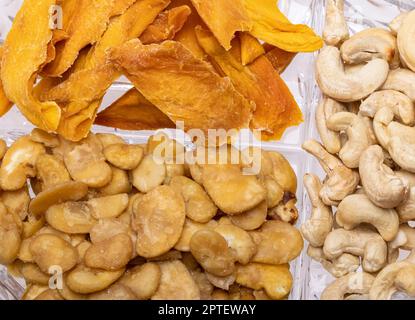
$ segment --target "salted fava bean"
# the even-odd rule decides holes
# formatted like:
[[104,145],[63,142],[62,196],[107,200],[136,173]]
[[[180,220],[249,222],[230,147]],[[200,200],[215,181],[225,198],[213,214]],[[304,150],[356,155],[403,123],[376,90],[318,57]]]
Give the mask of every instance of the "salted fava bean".
[[97,222],[90,231],[90,238],[93,243],[99,243],[119,234],[128,234],[132,231],[129,226],[121,222],[116,219],[102,219]]
[[22,261],[26,263],[34,262],[33,256],[32,255],[30,251],[30,246],[32,239],[33,238],[27,238],[22,241],[18,249],[17,248],[18,251],[17,258]]
[[1,201],[5,206],[10,213],[17,216],[23,221],[26,217],[28,213],[28,209],[30,198],[27,186],[26,186],[21,189],[14,191],[4,191],[0,197]]
[[164,182],[162,183],[167,185],[170,184],[171,180],[175,177],[185,176],[185,166],[182,164],[165,164],[166,170],[166,176]]
[[226,300],[230,300],[230,297],[228,292],[224,290],[218,289],[214,289],[211,295],[211,300],[221,300],[225,301]]
[[70,181],[55,186],[40,193],[30,202],[29,208],[29,212],[37,216],[45,213],[48,209],[54,205],[60,204],[67,201],[77,201],[81,199],[87,195],[88,190],[88,186],[81,182],[74,181]]
[[9,264],[13,262],[17,257],[20,249],[21,241],[21,229],[17,222],[18,217],[14,216],[8,212],[6,207],[0,202],[0,264]]
[[65,275],[62,280],[62,288],[58,288],[58,291],[61,296],[66,300],[85,300],[89,297],[86,295],[80,294],[73,291],[68,287],[66,278],[68,277]]
[[133,170],[138,166],[142,159],[144,154],[144,150],[140,146],[136,145],[128,144],[112,144],[112,145],[105,147],[103,151],[104,155],[108,162],[117,167],[124,170]]
[[173,249],[168,252],[157,257],[151,258],[148,259],[148,261],[154,262],[158,262],[174,260],[181,260],[182,258],[182,253],[179,251]]
[[48,290],[49,288],[49,287],[45,285],[29,284],[26,289],[22,297],[22,300],[34,300],[42,293]]
[[26,219],[22,224],[23,224],[22,237],[24,239],[28,238],[32,236],[37,232],[45,225],[46,221],[45,217],[43,215],[41,216],[36,216],[32,214],[28,214],[27,218]]
[[231,288],[229,287],[234,284],[236,279],[234,274],[224,277],[219,277],[210,273],[206,272],[205,273],[206,275],[208,280],[211,284],[217,288],[219,288],[227,291]]
[[94,218],[97,219],[114,218],[119,216],[126,209],[128,205],[129,199],[127,194],[119,194],[115,195],[97,198],[87,201],[87,205],[91,208],[91,213]]
[[206,274],[200,270],[196,270],[190,271],[190,273],[192,277],[197,285],[199,289],[200,295],[200,299],[203,300],[210,300],[211,295],[214,289],[213,285],[210,282],[207,278]]
[[47,290],[43,292],[34,299],[35,300],[64,300],[57,290],[47,289],[49,290]]
[[251,259],[256,252],[256,246],[248,232],[232,224],[232,222],[226,218],[222,218],[219,223],[219,224],[214,230],[218,233],[224,237],[229,247],[234,250],[236,260],[242,264],[247,264]]
[[92,243],[86,240],[76,246],[76,249],[78,253],[78,263],[82,263],[83,262],[87,251],[92,245]]
[[264,188],[257,178],[256,176],[247,175],[243,175],[239,166],[233,165],[205,165],[203,168],[203,185],[214,203],[225,213],[231,215],[240,214],[255,207],[265,200],[266,192]]
[[121,137],[114,134],[99,133],[95,135],[99,140],[104,148],[105,148],[111,145],[118,144],[124,144],[126,143]]
[[267,158],[268,156],[272,163],[272,171],[271,175],[278,183],[282,187],[284,191],[288,191],[295,194],[297,189],[297,178],[295,173],[293,169],[287,159],[280,154],[276,152],[264,152]]
[[57,136],[57,135],[50,133],[47,132],[37,128],[36,128],[34,129],[33,129],[30,135],[30,139],[35,142],[43,144],[45,147],[54,148],[59,146],[59,140]]
[[257,251],[252,260],[254,262],[278,265],[287,263],[295,259],[300,254],[303,247],[303,240],[299,231],[289,223],[278,221],[266,221],[259,230],[250,232],[250,234],[257,246]]
[[291,224],[295,224],[298,218],[298,210],[296,206],[297,200],[294,195],[288,194],[286,193],[282,202],[276,207],[269,211],[268,215],[273,219],[280,220],[287,222]]
[[208,272],[218,276],[227,276],[233,273],[235,269],[235,259],[234,254],[228,246],[227,242],[223,236],[217,232],[209,229],[204,229],[195,233],[191,239],[190,244],[190,250],[192,254],[201,266]]
[[132,171],[133,186],[137,188],[141,192],[145,193],[149,192],[159,186],[163,183],[166,177],[166,168],[164,163],[160,159],[156,160],[151,154],[145,156],[140,163],[137,168]]
[[180,176],[182,177],[174,177],[171,181],[170,186],[179,193],[181,194],[185,202],[186,210],[186,216],[193,220],[197,222],[204,223],[208,222],[215,216],[217,212],[217,208],[202,187],[197,183],[190,179],[186,177]]
[[89,295],[88,300],[113,300],[117,301],[130,300],[137,300],[137,299],[133,292],[127,287],[121,284],[117,283],[116,283],[102,291],[94,293]]
[[2,160],[7,151],[7,146],[6,142],[2,139],[0,139],[0,160]]
[[28,283],[33,283],[43,285],[48,285],[50,277],[49,275],[41,271],[39,267],[36,264],[32,263],[22,263],[22,264],[19,269],[22,275]]
[[196,164],[189,164],[188,166],[190,173],[192,179],[196,182],[201,185],[203,185],[203,169],[200,165]]
[[47,154],[43,154],[38,157],[36,162],[37,176],[38,181],[39,179],[41,191],[46,190],[54,186],[71,180],[69,173],[66,168],[63,161],[57,157],[53,155]]
[[147,154],[152,154],[158,157],[169,161],[178,159],[178,158],[183,156],[185,152],[185,148],[184,145],[175,140],[170,139],[165,133],[157,133],[149,138],[147,145]]
[[275,207],[283,200],[284,196],[284,190],[274,178],[270,177],[265,177],[263,181],[264,185],[266,189],[266,203],[268,208],[273,208]]
[[149,262],[151,263],[146,263],[140,266],[137,266],[127,271],[124,275],[119,282],[130,289],[139,300],[146,300],[151,298],[156,292],[160,284],[161,276],[161,270],[159,265],[155,263]]
[[160,284],[156,292],[151,299],[154,300],[200,300],[200,292],[196,283],[183,263],[179,261],[160,262],[161,275]]
[[125,171],[113,166],[111,166],[112,174],[112,178],[109,184],[104,187],[97,189],[99,195],[104,195],[102,196],[110,195],[114,195],[122,193],[128,193],[132,190],[132,185],[130,181],[129,180],[128,173]]
[[232,216],[230,218],[232,223],[236,226],[245,230],[250,231],[257,229],[262,226],[262,224],[266,221],[267,215],[267,202],[263,201],[256,207],[241,214]]
[[26,183],[27,177],[34,177],[36,174],[35,166],[37,159],[40,155],[45,153],[45,149],[43,145],[32,141],[29,137],[25,136],[18,139],[7,151],[3,159],[0,169],[0,185],[1,189],[11,191],[21,189]]
[[78,256],[76,249],[69,243],[58,236],[51,234],[42,234],[35,237],[30,244],[30,251],[34,260],[43,272],[48,273],[51,266],[58,266],[65,272],[73,268],[77,264]]
[[288,264],[280,265],[270,265],[254,263],[249,264],[244,266],[239,264],[236,271],[236,282],[241,285],[256,290],[264,289],[267,295],[274,300],[280,300],[286,298],[289,294],[292,288],[293,280],[291,273],[290,273]]
[[63,232],[70,234],[80,234],[89,233],[93,226],[96,224],[97,220],[94,219],[92,215],[92,210],[90,206],[85,202],[66,202],[61,204],[55,205],[49,208],[46,212],[46,221],[54,228]]
[[67,276],[67,282],[68,288],[77,293],[84,294],[88,294],[96,292],[103,290],[107,288],[121,277],[126,269],[122,269],[114,271],[109,271],[89,268],[84,265],[79,265],[69,272]]
[[171,250],[180,238],[185,220],[185,205],[182,197],[174,191],[171,187],[165,186],[160,186],[153,190],[134,202],[134,214],[132,224],[133,228],[137,233],[137,238],[136,249],[138,254],[143,257],[148,258],[156,257]]
[[126,266],[131,258],[133,249],[133,247],[130,236],[127,234],[118,234],[106,240],[96,243],[89,247],[86,253],[84,258],[86,266],[93,268],[103,269],[111,271],[114,270],[118,270]]
[[89,136],[83,140],[77,143],[74,143],[63,140],[61,142],[63,145],[63,156],[64,162],[72,178],[76,181],[82,182],[93,188],[98,188],[106,186],[111,181],[112,173],[110,166],[106,162],[102,151],[103,149],[101,142],[95,135],[89,133]]
[[184,252],[189,252],[190,250],[190,242],[192,237],[197,231],[202,230],[208,228],[212,229],[216,227],[217,223],[214,219],[209,222],[204,224],[202,223],[195,222],[192,220],[187,218],[185,222],[181,236],[175,246],[175,249]]

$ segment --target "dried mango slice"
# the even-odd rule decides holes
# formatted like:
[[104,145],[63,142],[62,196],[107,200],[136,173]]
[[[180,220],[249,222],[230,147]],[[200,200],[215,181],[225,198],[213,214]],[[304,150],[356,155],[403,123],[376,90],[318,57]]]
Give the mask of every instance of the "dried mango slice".
[[6,96],[18,106],[20,110],[27,119],[35,125],[44,130],[49,131],[54,131],[58,126],[61,114],[59,106],[53,101],[39,102],[33,95],[33,86],[40,68],[47,59],[47,51],[48,45],[52,38],[52,31],[49,27],[49,8],[55,4],[56,0],[25,0],[15,18],[12,27],[5,42],[1,70],[1,78]]
[[316,35],[312,29],[305,25],[295,25],[289,22],[287,18],[282,14],[278,8],[275,0],[242,0],[248,14],[249,18],[254,22],[250,33],[257,38],[282,49],[291,52],[311,52],[320,49],[323,45],[323,41],[320,37]]
[[147,28],[140,37],[140,41],[144,44],[157,43],[167,40],[172,40],[178,31],[180,31],[191,13],[190,7],[185,5],[179,7],[173,8],[169,10],[162,12],[151,25],[147,27]]
[[289,52],[273,46],[265,45],[265,49],[267,52],[265,55],[267,58],[271,63],[276,71],[280,74],[284,72],[285,70],[290,64],[295,57],[297,53]]
[[284,82],[273,68],[270,62],[263,56],[257,59],[248,66],[244,66],[233,56],[231,52],[227,52],[218,42],[211,32],[198,27],[196,33],[200,44],[211,58],[219,65],[222,70],[231,80],[237,90],[241,93],[249,100],[255,102],[256,108],[251,124],[251,128],[264,131],[266,139],[272,138],[279,139],[284,131],[288,126],[297,125],[302,121],[302,114],[295,100]]
[[188,49],[178,42],[172,41],[166,41],[161,44],[142,45],[139,40],[132,40],[120,47],[113,50],[110,55],[111,60],[124,70],[123,72],[143,95],[173,121],[183,121],[185,130],[195,128],[204,130],[219,128],[227,130],[232,128],[239,129],[249,127],[253,107],[242,95],[237,92],[229,80],[218,76],[211,65],[194,57]]
[[241,61],[244,66],[249,64],[259,57],[265,53],[265,51],[263,47],[259,41],[247,32],[243,32],[241,33],[240,34],[240,43],[241,57]]
[[67,139],[77,141],[85,137],[88,133],[94,121],[103,96],[112,83],[122,74],[107,62],[107,53],[108,49],[118,46],[126,41],[140,36],[145,29],[152,23],[159,13],[169,5],[170,0],[139,0],[129,7],[121,16],[114,18],[101,38],[91,50],[83,62],[83,69],[71,74],[68,79],[49,91],[43,94],[42,98],[46,100],[52,99],[60,102],[64,105],[62,120],[57,131]]
[[[0,117],[7,113],[9,111],[13,104],[11,101],[9,101],[4,92],[2,84],[0,79]],[[0,61],[1,63],[3,52],[3,48],[4,47],[0,46]],[[0,71],[1,73],[1,69],[0,67]]]
[[98,114],[94,124],[127,130],[154,130],[166,128],[175,128],[175,124],[163,113],[147,100],[140,92],[133,88],[116,101],[110,106]]
[[205,25],[203,21],[198,14],[196,10],[193,6],[190,0],[175,0],[171,6],[177,6],[186,5],[191,9],[191,13],[186,22],[180,31],[176,35],[173,40],[177,41],[183,44],[186,48],[190,50],[194,56],[200,59],[205,59],[205,54],[203,50],[199,45],[196,36],[195,31],[195,27],[199,25]]
[[115,16],[123,14],[131,5],[137,1],[138,0],[116,0],[112,11],[111,16]]
[[69,38],[68,34],[63,30],[55,29],[54,28],[52,36],[52,40],[49,42],[47,50],[47,56],[46,60],[43,65],[45,65],[51,62],[55,59],[56,55],[56,45],[60,42]]
[[234,0],[230,1],[222,0],[212,0],[208,1],[204,0],[191,0],[193,4],[200,16],[210,29],[223,47],[228,51],[231,47],[231,41],[234,37],[237,31],[249,31],[252,29],[253,25],[248,13],[245,9],[243,2],[243,0]]
[[[44,73],[52,77],[56,77],[60,76],[72,66],[82,48],[99,40],[106,29],[115,5],[115,0],[77,0],[76,12],[71,12],[72,18],[68,26],[67,32],[69,37],[66,41],[59,43],[56,47],[56,58],[48,65],[44,69]],[[62,13],[65,17],[65,12]]]

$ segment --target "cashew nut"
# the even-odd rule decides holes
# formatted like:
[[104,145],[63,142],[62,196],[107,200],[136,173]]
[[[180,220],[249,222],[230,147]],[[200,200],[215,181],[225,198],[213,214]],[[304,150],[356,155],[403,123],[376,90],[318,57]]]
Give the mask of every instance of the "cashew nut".
[[347,275],[336,280],[327,287],[323,292],[321,296],[321,300],[344,300],[346,294],[356,294],[363,295],[368,294],[375,280],[373,276],[367,273],[363,272],[357,272],[355,273],[351,273]]
[[415,71],[415,46],[414,42],[415,38],[414,37],[415,29],[414,24],[415,26],[415,10],[408,13],[404,18],[398,31],[397,39],[400,55],[402,60],[407,67],[413,71]]
[[307,252],[308,256],[314,260],[322,264],[325,269],[331,274],[335,277],[339,278],[356,271],[360,266],[360,261],[359,257],[346,253],[342,254],[337,258],[333,260],[328,260],[324,253],[322,248],[318,248],[309,246]]
[[399,215],[400,219],[402,223],[415,220],[415,174],[405,171],[399,171],[395,174],[401,178],[404,182],[410,186],[409,197],[406,202],[403,203],[399,206],[396,209]]
[[387,78],[389,71],[389,65],[386,60],[380,59],[374,59],[358,70],[352,73],[346,73],[341,58],[340,52],[337,48],[328,46],[322,49],[317,60],[317,72],[316,70],[317,81],[324,94],[338,101],[347,102],[357,101],[366,97],[381,87]]
[[349,64],[358,64],[367,62],[376,59],[383,59],[390,63],[393,61],[394,57],[397,53],[397,47],[396,38],[387,30],[376,28],[369,28],[355,34],[349,39],[345,41],[341,47],[341,54],[344,61]]
[[313,247],[320,247],[324,245],[324,242],[327,236],[331,231],[333,227],[333,216],[331,207],[325,205],[321,200],[319,195],[322,187],[322,185],[318,177],[314,175],[308,174],[304,176],[304,185],[307,191],[312,207],[311,218],[302,224],[301,230],[304,237]]
[[362,184],[368,197],[373,203],[379,207],[387,209],[395,208],[406,201],[409,196],[409,185],[395,174],[389,167],[384,164],[384,154],[382,148],[377,145],[373,145],[366,149],[362,154],[360,158],[359,172],[360,174]]
[[390,241],[394,239],[398,232],[399,228],[399,217],[397,213],[394,209],[383,209],[376,206],[372,203],[366,195],[362,194],[346,196],[339,205],[336,214],[336,221],[339,226],[345,228],[346,230],[350,230],[363,223],[370,224],[376,228],[385,241]]
[[367,117],[374,118],[376,114],[381,108],[385,107],[389,107],[393,112],[399,121],[406,125],[411,126],[415,124],[415,116],[414,105],[410,98],[404,94],[398,91],[392,90],[383,90],[372,93],[360,106],[360,114]]
[[323,186],[320,192],[320,196],[323,202],[327,205],[336,205],[348,195],[354,193],[359,183],[360,178],[358,173],[348,168],[336,157],[327,152],[317,141],[311,140],[304,143],[302,148],[317,158],[324,170],[327,174],[329,178],[324,181]]
[[406,261],[402,261],[387,266],[377,275],[375,280],[369,293],[370,300],[389,300],[395,292],[399,291],[403,291],[411,296],[415,296],[415,265],[411,263]]
[[410,13],[408,12],[403,12],[393,19],[389,25],[390,30],[391,30],[393,35],[397,36],[398,34],[398,32],[404,20],[407,16]]
[[336,46],[340,44],[345,40],[349,38],[349,30],[345,19],[344,12],[344,0],[330,0],[326,2],[326,10],[325,27],[323,33],[323,39],[327,45]]
[[319,134],[323,144],[327,151],[333,154],[337,154],[341,149],[342,145],[340,135],[338,132],[331,130],[327,127],[327,120],[334,114],[339,112],[346,111],[346,109],[343,105],[336,101],[326,96],[319,105],[316,112],[316,123]]
[[382,90],[393,90],[401,92],[408,96],[412,101],[415,101],[415,73],[407,69],[402,69],[400,68],[395,70],[390,71],[388,76],[382,87]]
[[377,272],[384,266],[387,261],[387,247],[386,243],[378,233],[365,228],[360,227],[350,231],[342,229],[337,229],[331,232],[327,237],[323,248],[324,252],[328,259],[333,260],[345,253],[349,253],[363,258],[363,269],[368,272]]
[[340,132],[341,131],[346,131],[348,137],[347,141],[341,149],[339,153],[340,158],[346,166],[352,169],[359,167],[359,159],[364,150],[375,142],[372,138],[371,134],[362,117],[349,112],[340,112],[333,115],[328,119],[327,124],[328,128],[334,131]]

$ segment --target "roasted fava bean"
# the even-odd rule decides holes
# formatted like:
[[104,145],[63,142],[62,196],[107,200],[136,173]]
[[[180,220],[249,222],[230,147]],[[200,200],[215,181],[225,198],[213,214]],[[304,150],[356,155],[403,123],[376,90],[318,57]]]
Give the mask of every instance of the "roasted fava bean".
[[232,216],[230,218],[233,224],[245,230],[250,231],[257,229],[261,227],[263,223],[265,223],[267,216],[267,203],[264,201],[256,207],[241,214]]
[[36,161],[37,177],[40,183],[40,187],[42,191],[46,190],[56,185],[67,182],[71,180],[69,173],[66,168],[63,161],[57,157],[53,155],[47,154],[41,154]]
[[121,233],[105,240],[97,243],[92,244],[87,250],[84,258],[86,266],[93,268],[108,270],[109,271],[118,270],[126,266],[131,258],[133,250],[133,247],[131,239],[129,235],[124,233]]
[[211,220],[215,216],[217,212],[217,208],[207,194],[199,184],[186,177],[180,176],[182,177],[174,177],[171,181],[170,186],[182,195],[185,202],[186,210],[186,215],[191,219],[196,222],[205,223]]
[[146,300],[151,298],[156,292],[160,284],[161,274],[160,266],[158,264],[149,262],[151,263],[146,263],[140,266],[137,266],[127,271],[124,276],[120,279],[120,283],[131,289],[135,296],[140,300]]
[[114,134],[97,133],[96,136],[99,140],[104,148],[114,144],[125,144],[126,142],[120,137]]
[[208,223],[204,224],[195,222],[190,219],[187,218],[185,222],[181,236],[177,243],[176,242],[175,249],[176,249],[182,252],[189,252],[190,250],[190,242],[192,237],[197,231],[205,229],[214,229],[217,225],[217,221],[213,220]]
[[158,161],[150,154],[144,157],[139,165],[132,172],[133,185],[141,192],[146,193],[152,190],[161,185],[164,181],[166,177],[166,169],[165,164]]
[[134,215],[132,224],[134,229],[137,233],[137,241],[136,245],[137,253],[141,256],[148,258],[156,257],[171,250],[180,238],[185,220],[185,205],[182,197],[175,192],[171,187],[165,186],[160,186],[155,189],[134,202]]
[[118,283],[116,283],[102,291],[94,293],[89,295],[88,299],[91,300],[115,300],[119,301],[124,300],[137,300],[137,298],[132,291],[128,287]]
[[55,134],[49,133],[40,129],[36,128],[31,132],[30,137],[30,139],[35,142],[43,144],[45,147],[54,148],[59,146],[59,140],[57,136]]
[[45,285],[29,284],[26,289],[22,297],[22,300],[34,300],[42,293],[48,290],[49,288],[49,287]]
[[227,276],[233,273],[235,269],[235,258],[233,253],[229,247],[227,242],[224,237],[215,231],[207,229],[198,231],[194,234],[190,242],[190,249],[192,254],[201,266],[208,272],[218,276]]
[[18,217],[13,216],[1,202],[0,204],[0,264],[9,264],[13,262],[17,257],[19,253],[21,242],[21,229],[17,222]]
[[35,237],[30,244],[30,251],[36,263],[44,273],[48,273],[51,266],[58,266],[65,272],[73,268],[77,264],[78,256],[76,249],[69,243],[58,236],[51,234],[42,234]]
[[142,159],[144,154],[144,150],[140,146],[136,145],[120,144],[113,144],[104,148],[103,152],[108,162],[117,167],[124,170],[133,170],[138,166]]
[[9,213],[18,216],[23,222],[28,214],[28,208],[30,200],[29,192],[27,187],[22,187],[24,188],[14,191],[4,191],[1,195],[1,200],[7,209]]
[[42,285],[48,285],[50,277],[49,275],[41,271],[37,264],[31,263],[22,263],[19,269],[21,274],[25,278],[26,282]]
[[115,218],[122,214],[122,212],[126,209],[128,205],[129,199],[127,194],[119,194],[115,195],[97,198],[87,201],[87,205],[91,208],[91,212],[92,216],[96,219]]
[[110,195],[114,195],[122,193],[128,193],[132,190],[132,185],[130,181],[129,180],[128,173],[125,171],[113,166],[111,166],[112,174],[112,178],[109,184],[101,188],[97,189],[99,195],[105,196]]
[[182,164],[165,164],[166,170],[166,176],[164,182],[164,184],[168,185],[174,177],[185,176],[185,166]]

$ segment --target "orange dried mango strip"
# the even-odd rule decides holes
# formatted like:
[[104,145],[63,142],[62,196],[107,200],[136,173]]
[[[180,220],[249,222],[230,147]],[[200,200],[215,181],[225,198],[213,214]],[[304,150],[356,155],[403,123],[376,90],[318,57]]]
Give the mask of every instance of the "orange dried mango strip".
[[[106,29],[114,9],[116,0],[77,0],[76,12],[71,12],[72,16],[67,28],[68,40],[60,43],[56,47],[56,58],[48,65],[44,69],[44,73],[52,77],[56,77],[60,76],[72,66],[78,55],[81,49],[89,44],[93,44],[99,40]],[[65,12],[62,13],[65,17]],[[72,6],[69,7],[73,10]]]
[[25,0],[15,18],[11,29],[4,44],[4,49],[1,70],[1,78],[6,95],[11,101],[15,103],[26,118],[36,126],[47,131],[54,131],[58,126],[61,114],[61,110],[57,104],[51,101],[39,102],[33,95],[33,86],[37,77],[38,71],[47,59],[47,53],[48,45],[52,39],[52,31],[49,27],[49,8],[57,2],[54,0]]
[[297,53],[288,52],[279,48],[271,46],[265,46],[265,50],[268,52],[265,55],[266,57],[271,63],[276,71],[280,74],[284,72],[285,70],[290,64],[297,54]]
[[259,41],[247,32],[242,32],[239,37],[240,39],[241,61],[244,66],[249,64],[259,57],[265,53],[265,51],[263,47]]
[[220,77],[208,63],[194,57],[188,49],[178,42],[172,41],[166,41],[161,44],[142,45],[139,40],[132,40],[120,47],[113,50],[110,56],[111,60],[122,68],[123,72],[143,95],[147,99],[170,118],[174,121],[183,121],[185,130],[194,129],[202,129],[205,133],[209,129],[223,129],[227,130],[234,129],[248,128],[252,116],[253,106],[242,95],[238,93],[228,79]]
[[118,46],[128,40],[139,37],[142,33],[155,19],[159,13],[169,5],[170,0],[139,0],[131,6],[120,16],[113,19],[103,36],[89,52],[83,64],[84,68],[71,74],[68,79],[49,91],[42,95],[43,99],[51,99],[62,102],[64,106],[64,110],[61,123],[58,129],[58,133],[70,140],[78,141],[87,135],[95,119],[98,108],[106,91],[111,85],[121,74],[111,64],[107,63],[107,55],[108,49]]
[[[302,116],[299,108],[288,88],[265,57],[260,57],[248,66],[243,66],[232,53],[226,51],[209,31],[198,27],[196,33],[200,44],[206,52],[232,81],[236,89],[241,93],[249,100],[255,102],[256,107],[251,124],[252,129],[263,131],[268,135],[276,139],[280,138],[284,130],[287,126],[296,125],[302,121]],[[301,116],[287,119],[287,115],[293,114]]]
[[289,22],[287,18],[282,14],[278,8],[275,0],[242,0],[247,11],[248,15],[253,23],[252,29],[249,32],[257,38],[282,49],[291,52],[312,52],[320,49],[323,45],[323,41],[320,37],[316,35],[312,29],[305,25],[295,25]]
[[193,4],[200,16],[218,40],[221,45],[228,51],[231,47],[231,41],[234,37],[237,31],[251,31],[253,24],[245,8],[242,0],[233,0],[229,1],[223,0],[191,0]]
[[205,59],[205,54],[203,50],[199,45],[196,36],[195,31],[195,27],[199,25],[204,25],[204,23],[198,14],[196,10],[190,0],[175,0],[170,7],[180,6],[185,5],[191,9],[191,13],[186,22],[179,32],[178,32],[174,38],[174,40],[179,42],[184,45],[187,49],[191,51],[194,56],[200,59]]
[[138,91],[134,88],[132,88],[110,106],[98,114],[94,124],[126,130],[154,130],[166,128],[175,128],[175,124],[163,113],[152,104]]
[[186,5],[174,8],[165,11],[161,13],[151,25],[147,27],[147,28],[140,37],[140,41],[144,44],[154,43],[158,43],[167,40],[172,40],[178,31],[180,31],[191,13],[190,7]]
[[115,16],[123,14],[131,5],[137,1],[138,0],[116,0],[112,11],[111,14],[111,16]]
[[[11,101],[9,101],[4,92],[4,91],[1,80],[0,81],[0,117],[7,113],[9,111],[13,104]],[[0,46],[0,73],[1,71],[1,63],[3,52],[3,48],[4,47]]]

